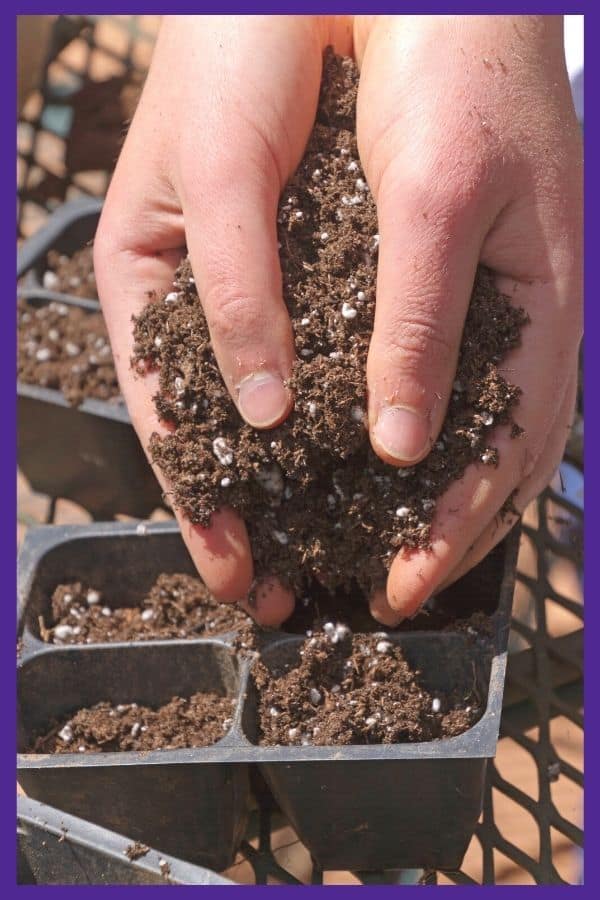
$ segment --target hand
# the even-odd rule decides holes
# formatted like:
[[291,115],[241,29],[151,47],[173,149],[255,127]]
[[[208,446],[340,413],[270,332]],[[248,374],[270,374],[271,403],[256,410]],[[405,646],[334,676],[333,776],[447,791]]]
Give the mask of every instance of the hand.
[[578,349],[582,328],[582,149],[563,57],[562,16],[411,16],[407,17],[358,17],[355,21],[355,50],[361,66],[357,121],[360,156],[377,206],[380,237],[376,317],[368,361],[369,419],[372,444],[384,461],[405,466],[424,458],[440,430],[454,377],[462,330],[476,267],[480,261],[498,273],[498,287],[528,312],[532,323],[524,329],[522,347],[505,360],[502,373],[524,391],[515,417],[526,433],[515,441],[501,428],[493,437],[501,457],[498,469],[472,467],[439,501],[432,529],[433,552],[395,556],[386,590],[372,599],[372,612],[387,625],[415,612],[430,594],[472,568],[506,533],[512,523],[497,516],[504,502],[515,490],[514,504],[521,512],[550,480],[561,459],[572,418],[576,389]]
[[[323,49],[332,42],[340,53],[351,53],[351,21],[337,17],[281,16],[165,16],[143,95],[131,126],[108,193],[95,242],[94,259],[97,281],[122,389],[134,426],[146,450],[152,432],[165,433],[151,399],[157,388],[157,376],[135,378],[129,363],[132,352],[131,316],[140,313],[150,291],[169,290],[176,267],[187,243],[221,373],[240,412],[251,425],[264,428],[280,423],[293,404],[284,384],[295,356],[290,322],[282,298],[276,230],[276,212],[280,192],[300,160],[314,121],[320,83]],[[254,580],[252,560],[245,524],[230,508],[215,513],[210,529],[193,525],[177,512],[183,538],[200,573],[215,596],[225,601],[245,600]],[[255,591],[256,605],[248,611],[263,624],[277,624],[290,615],[295,600],[289,591],[266,580]],[[165,491],[169,489],[159,469],[154,470]]]
[[[531,313],[522,349],[505,362],[512,381],[524,389],[518,419],[527,432],[518,443],[499,433],[500,467],[490,476],[473,469],[442,499],[433,526],[433,554],[397,555],[386,589],[371,599],[373,615],[389,625],[415,611],[431,592],[475,564],[503,535],[507,526],[496,527],[496,513],[515,488],[520,509],[547,483],[563,452],[575,390],[576,357],[581,328],[581,149],[562,58],[561,20],[551,17],[360,17],[355,20],[355,48],[362,67],[357,126],[361,158],[378,207],[381,236],[376,324],[368,363],[370,437],[378,454],[395,465],[409,464],[425,456],[443,421],[475,269],[479,259],[501,274],[499,286]],[[130,373],[131,315],[142,307],[144,290],[168,288],[186,238],[221,370],[241,414],[256,427],[270,427],[283,419],[292,403],[282,386],[294,356],[289,322],[282,302],[275,230],[276,204],[282,186],[298,163],[315,114],[323,47],[333,42],[339,52],[350,52],[349,22],[344,18],[167,17],[148,81],[109,192],[96,243],[97,276],[125,397],[144,447],[153,431],[161,431],[151,400],[153,380],[135,381]],[[252,564],[245,527],[230,509],[221,511],[208,530],[189,525],[178,515],[188,547],[209,588],[221,599],[245,597],[252,581]],[[278,623],[290,614],[294,598],[279,585],[274,592],[258,591],[254,616],[265,624]]]

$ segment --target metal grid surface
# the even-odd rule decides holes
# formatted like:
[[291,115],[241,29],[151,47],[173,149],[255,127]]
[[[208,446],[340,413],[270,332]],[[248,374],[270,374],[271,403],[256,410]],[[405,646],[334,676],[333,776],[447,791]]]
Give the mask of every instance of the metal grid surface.
[[[127,114],[118,122],[118,88],[121,82],[132,87],[141,85],[149,64],[159,21],[159,16],[58,16],[52,28],[50,41],[42,63],[39,85],[26,100],[20,113],[17,130],[18,238],[26,237],[39,228],[50,211],[63,201],[82,195],[104,196],[116,159],[120,136],[125,130]],[[103,121],[104,138],[103,147],[94,146],[96,135],[91,134],[87,160],[77,153],[77,141],[87,143],[88,132],[86,115],[94,114],[94,103],[104,107],[109,100],[114,104],[110,121]]]
[[[582,690],[583,602],[582,593],[582,410],[559,479],[528,509],[524,517],[504,709],[497,758],[489,767],[483,814],[460,871],[441,873],[414,870],[375,874],[321,872],[313,866],[308,854],[282,816],[257,803],[239,858],[225,874],[234,881],[248,883],[436,883],[441,884],[578,883],[582,876],[583,745]],[[104,195],[112,166],[93,171],[70,171],[65,163],[68,154],[73,97],[84,84],[117,76],[143,75],[150,58],[158,17],[57,17],[39,91],[32,93],[23,109],[18,128],[19,237],[26,236],[40,226],[48,212],[64,199],[81,194]],[[19,533],[35,522],[87,521],[87,513],[64,500],[33,495],[22,478],[19,482]]]
[[[260,807],[255,817],[253,840],[245,842],[237,865],[226,874],[258,883],[346,883],[353,881],[378,883],[459,884],[573,884],[581,881],[583,832],[581,825],[583,804],[582,741],[583,737],[582,690],[583,605],[580,592],[582,519],[582,507],[559,489],[548,488],[528,510],[524,519],[515,604],[501,733],[496,760],[489,764],[482,817],[460,871],[440,873],[415,870],[366,875],[359,873],[324,873],[314,867],[279,815]],[[564,463],[561,476],[571,483],[564,489],[577,497],[582,487],[581,470],[571,463]]]

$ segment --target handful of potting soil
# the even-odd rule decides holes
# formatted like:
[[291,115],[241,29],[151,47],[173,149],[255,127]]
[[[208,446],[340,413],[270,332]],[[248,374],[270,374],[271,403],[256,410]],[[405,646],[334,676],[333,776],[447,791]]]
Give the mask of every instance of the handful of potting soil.
[[207,324],[188,260],[179,266],[172,291],[148,305],[135,322],[134,368],[141,374],[158,368],[161,387],[154,401],[160,417],[174,426],[166,437],[152,436],[150,451],[172,486],[172,502],[195,523],[207,526],[214,511],[225,505],[235,508],[246,521],[257,575],[274,574],[297,590],[312,576],[330,590],[358,583],[367,593],[384,582],[393,556],[399,548],[427,547],[437,499],[469,464],[498,465],[491,433],[496,426],[512,424],[514,436],[520,432],[510,417],[521,391],[498,374],[498,364],[519,342],[526,315],[497,290],[488,270],[479,269],[465,326],[455,382],[442,432],[427,458],[412,468],[397,469],[382,462],[371,449],[366,423],[366,357],[373,326],[378,245],[376,209],[361,170],[355,136],[355,107],[358,75],[353,61],[327,53],[316,122],[300,168],[284,191],[279,205],[278,225],[284,297],[294,328],[297,357],[290,384],[296,406],[281,426],[260,432],[245,424],[227,392],[213,354]]

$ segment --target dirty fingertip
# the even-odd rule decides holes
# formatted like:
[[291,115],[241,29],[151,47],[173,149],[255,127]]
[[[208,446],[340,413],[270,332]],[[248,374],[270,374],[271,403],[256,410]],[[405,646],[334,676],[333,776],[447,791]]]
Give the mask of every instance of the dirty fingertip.
[[182,534],[197,568],[207,587],[216,598],[222,602],[236,602],[240,596],[245,596],[250,589],[253,577],[253,565],[249,541],[245,525],[239,516],[230,509],[222,509],[213,514],[211,525],[207,528],[192,524],[184,518],[179,517]]
[[386,596],[387,602],[392,611],[403,618],[412,618],[417,614],[432,592],[431,587],[425,577],[419,573],[411,579],[410,574],[397,556],[389,573],[386,588]]
[[287,620],[291,615],[295,606],[295,594],[288,588],[284,587],[276,577],[265,577],[257,582],[250,600],[246,600],[243,605],[247,612],[261,625],[267,627],[277,627]]
[[384,588],[379,588],[372,593],[369,598],[369,606],[372,617],[379,623],[385,627],[390,628],[396,628],[402,621],[404,616],[391,608],[388,601],[386,592]]

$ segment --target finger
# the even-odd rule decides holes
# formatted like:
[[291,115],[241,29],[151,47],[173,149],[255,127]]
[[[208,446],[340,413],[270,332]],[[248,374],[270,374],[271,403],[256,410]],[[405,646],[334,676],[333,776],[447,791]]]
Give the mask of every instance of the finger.
[[[514,489],[535,470],[546,444],[548,435],[552,433],[567,387],[561,380],[565,370],[570,372],[569,364],[560,361],[565,352],[564,335],[551,314],[547,315],[549,307],[548,285],[519,286],[533,323],[524,333],[523,347],[508,356],[503,374],[511,381],[522,387],[523,394],[515,415],[517,421],[526,426],[525,435],[511,440],[506,427],[497,429],[489,439],[499,450],[499,464],[497,468],[474,465],[469,467],[460,481],[455,482],[438,501],[431,532],[431,550],[407,553],[401,551],[393,561],[388,578],[387,595],[392,609],[411,616],[460,562]],[[549,373],[546,358],[557,359],[557,367]]]
[[[194,274],[210,331],[213,349],[225,382],[244,419],[256,428],[268,428],[282,422],[292,406],[292,396],[285,383],[291,374],[294,352],[291,324],[282,296],[275,222],[279,185],[267,159],[255,163],[247,146],[243,152],[244,164],[239,166],[234,179],[233,171],[227,171],[222,159],[223,180],[201,188],[196,196],[186,192],[184,206],[187,239]],[[256,178],[255,164],[263,166],[264,174]]]
[[[551,435],[533,474],[522,482],[514,499],[514,506],[520,515],[551,481],[561,461],[569,431],[572,425],[577,391],[577,379],[573,377],[564,399],[563,405]],[[449,577],[439,585],[437,592],[441,591],[461,577],[485,558],[488,554],[510,531],[516,520],[515,514],[509,514],[503,518],[497,514],[488,524],[482,535],[478,538]]]
[[[295,356],[291,323],[283,300],[276,225],[279,194],[300,159],[314,119],[322,66],[319,30],[277,17],[268,23],[248,21],[239,30],[229,22],[217,23],[209,39],[199,46],[199,98],[193,102],[191,114],[200,124],[197,130],[186,129],[182,134],[174,182],[182,203],[188,247],[216,358],[225,382],[243,418],[256,428],[269,428],[281,422],[292,407],[292,396],[286,385]],[[223,92],[223,83],[227,86],[226,98],[219,104],[213,99]]]
[[[160,484],[167,497],[170,491],[169,484],[159,467],[153,463],[149,451],[150,439],[154,433],[165,437],[169,432],[157,415],[152,397],[158,390],[157,374],[150,374],[142,378],[134,376],[129,366],[133,348],[131,315],[139,314],[143,307],[145,290],[167,291],[172,283],[172,273],[161,281],[159,267],[153,265],[151,260],[142,258],[136,262],[129,254],[106,258],[96,252],[96,273],[100,296],[110,296],[118,302],[107,313],[107,323],[122,390],[133,425]],[[214,514],[209,529],[193,525],[180,510],[174,509],[182,536],[193,560],[209,590],[219,599],[225,601],[236,601],[248,594],[253,577],[252,558],[245,525],[239,517],[230,510],[219,511]],[[131,289],[121,290],[120,285],[132,285]],[[140,291],[134,296],[133,285]]]
[[260,624],[265,627],[278,627],[290,617],[294,610],[295,602],[294,593],[283,585],[276,577],[265,577],[258,582],[253,592],[252,598],[241,602],[242,608]]
[[391,608],[388,601],[385,588],[381,588],[374,591],[369,598],[369,606],[372,617],[379,623],[388,628],[394,628],[402,622],[404,615]]
[[[172,284],[174,269],[180,257],[183,240],[183,224],[180,212],[161,179],[133,163],[138,157],[135,146],[136,132],[132,129],[132,142],[124,150],[105,203],[94,246],[94,263],[99,293],[105,315],[122,392],[133,424],[147,455],[152,434],[166,435],[166,428],[158,419],[152,398],[158,388],[157,376],[136,377],[129,366],[134,344],[131,317],[140,313],[148,301],[148,291],[167,292]],[[211,592],[221,600],[237,600],[248,593],[253,577],[252,559],[245,524],[228,509],[215,514],[209,529],[193,526],[180,511],[175,511],[183,537],[194,562]],[[168,496],[169,486],[161,471],[153,464],[154,473]],[[147,205],[148,185],[156,203],[155,207]]]

